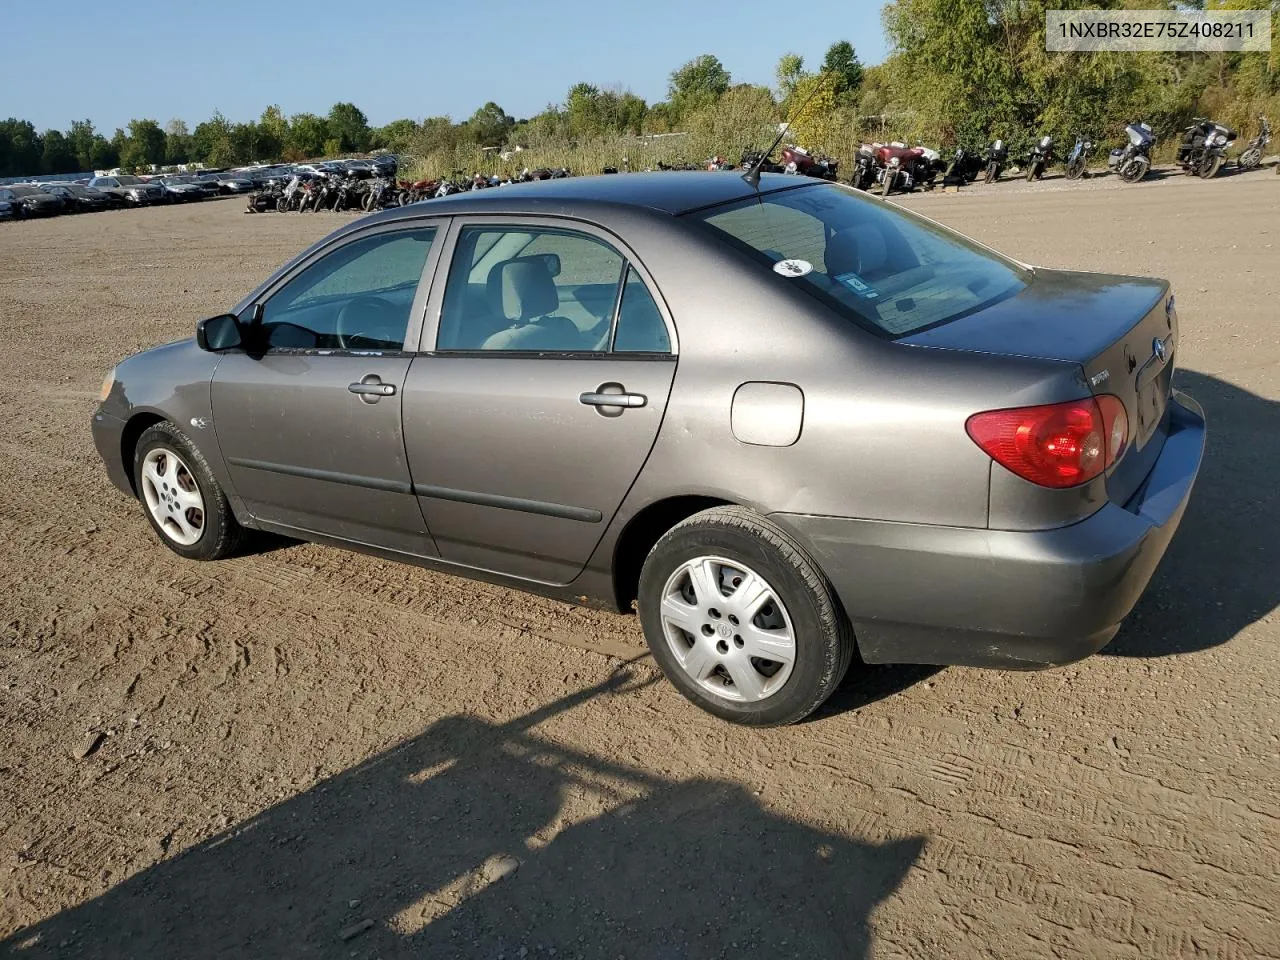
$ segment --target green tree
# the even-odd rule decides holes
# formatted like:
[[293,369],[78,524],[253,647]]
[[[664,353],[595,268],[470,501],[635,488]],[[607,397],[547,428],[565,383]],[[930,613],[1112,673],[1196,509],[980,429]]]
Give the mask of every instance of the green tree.
[[129,122],[128,132],[129,155],[135,159],[134,166],[139,167],[165,164],[167,141],[165,132],[156,121],[149,119],[135,120]]
[[264,141],[275,144],[276,148],[273,157],[278,156],[288,142],[290,132],[288,119],[284,115],[279,106],[273,104],[265,108],[258,122],[259,132]]
[[841,40],[828,47],[822,66],[822,72],[830,74],[834,77],[834,91],[837,97],[844,97],[856,95],[862,83],[863,77],[863,67],[851,43]]
[[185,122],[180,119],[173,119],[165,126],[166,142],[166,163],[172,165],[186,164],[193,160],[194,140]]
[[371,136],[371,148],[385,149],[397,153],[407,152],[421,130],[418,123],[410,119],[398,119],[382,127],[373,130]]
[[490,101],[476,111],[466,123],[469,134],[476,144],[483,147],[498,147],[505,144],[508,133],[516,122],[497,104]]
[[341,144],[338,152],[349,151],[364,151],[368,149],[370,132],[366,115],[353,104],[344,102],[333,105],[328,115],[327,126],[330,138],[337,139]]
[[73,121],[67,134],[68,145],[76,157],[78,171],[89,171],[95,169],[94,162],[94,150],[97,140],[101,139],[95,134],[94,125],[89,119]]
[[303,113],[292,116],[287,144],[292,154],[291,159],[298,160],[316,158],[324,151],[325,142],[329,137],[327,124],[324,118],[310,113]]
[[779,94],[784,101],[789,100],[793,94],[796,86],[805,74],[803,66],[803,56],[793,53],[787,53],[780,58],[775,69],[775,76],[778,86]]
[[80,171],[75,154],[70,144],[62,132],[51,129],[45,132],[42,137],[42,151],[41,172],[48,174],[74,173]]
[[193,159],[201,161],[213,166],[226,166],[234,161],[230,158],[233,153],[231,142],[232,124],[216,109],[211,118],[197,125],[192,135],[193,143]]
[[22,176],[39,174],[43,154],[43,144],[34,126],[29,122],[12,117],[0,123],[0,161],[3,165],[1,176]]
[[120,159],[118,150],[114,144],[101,135],[94,135],[90,150],[89,163],[85,169],[97,171],[113,169],[119,166]]
[[671,73],[669,80],[668,101],[677,115],[683,116],[694,110],[712,103],[727,91],[731,82],[731,76],[718,58],[710,54],[702,54]]

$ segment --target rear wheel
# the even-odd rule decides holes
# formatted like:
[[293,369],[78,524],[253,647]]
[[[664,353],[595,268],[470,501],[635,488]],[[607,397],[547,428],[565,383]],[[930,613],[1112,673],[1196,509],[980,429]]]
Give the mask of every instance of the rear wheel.
[[667,532],[652,549],[642,569],[638,601],[640,618],[649,647],[667,677],[687,699],[708,712],[732,722],[757,726],[775,726],[799,721],[821,705],[839,685],[856,651],[851,626],[824,575],[789,534],[759,515],[738,507],[719,507],[696,514]]
[[154,425],[143,432],[136,447],[133,470],[137,492],[149,521],[163,543],[176,553],[188,559],[217,560],[233,554],[241,543],[243,531],[232,512],[224,492],[214,477],[204,457],[188,437],[174,423],[166,421]]

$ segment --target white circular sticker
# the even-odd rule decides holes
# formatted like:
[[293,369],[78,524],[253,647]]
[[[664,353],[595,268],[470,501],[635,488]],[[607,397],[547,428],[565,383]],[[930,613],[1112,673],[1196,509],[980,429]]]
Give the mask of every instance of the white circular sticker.
[[783,276],[794,277],[800,277],[812,272],[813,266],[810,262],[800,259],[786,259],[776,262],[773,266],[773,271]]

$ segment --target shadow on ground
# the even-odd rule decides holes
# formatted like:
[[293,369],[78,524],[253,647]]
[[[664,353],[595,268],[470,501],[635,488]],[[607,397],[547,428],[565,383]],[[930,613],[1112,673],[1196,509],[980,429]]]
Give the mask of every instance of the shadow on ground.
[[[831,834],[779,817],[740,784],[711,780],[673,782],[530,735],[532,727],[595,696],[627,692],[623,674],[502,726],[467,716],[446,717],[412,739],[134,877],[92,900],[0,941],[0,956],[188,960],[218,957],[521,957],[592,957],[665,960],[706,957],[865,957],[871,952],[870,913],[897,888],[923,848],[920,836],[878,845]],[[560,813],[568,796],[599,803],[599,815],[567,825]],[[501,853],[521,861],[516,873],[492,882],[481,866]]]
[[1175,386],[1192,396],[1205,410],[1207,422],[1207,449],[1191,500],[1178,531],[1149,588],[1105,654],[1146,657],[1185,653],[1221,645],[1280,605],[1280,465],[1280,405],[1210,375],[1186,370],[1177,372]]

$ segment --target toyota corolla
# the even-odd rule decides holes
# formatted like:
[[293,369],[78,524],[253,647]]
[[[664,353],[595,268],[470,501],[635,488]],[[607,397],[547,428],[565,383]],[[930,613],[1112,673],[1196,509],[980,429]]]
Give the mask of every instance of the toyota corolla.
[[139,502],[162,544],[185,558],[214,561],[236,552],[246,530],[263,530],[375,554],[567,600],[636,611],[654,658],[685,697],[726,720],[763,726],[800,720],[830,696],[854,660],[1032,668],[1077,661],[1107,644],[1144,590],[1182,517],[1203,454],[1205,422],[1198,406],[1170,387],[1179,338],[1174,297],[1166,281],[1024,266],[911,212],[836,184],[767,174],[755,185],[732,173],[662,173],[546,181],[411,205],[350,223],[298,256],[223,315],[200,321],[194,337],[127,358],[107,377],[92,433],[113,482]]

